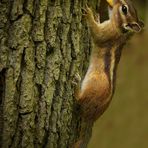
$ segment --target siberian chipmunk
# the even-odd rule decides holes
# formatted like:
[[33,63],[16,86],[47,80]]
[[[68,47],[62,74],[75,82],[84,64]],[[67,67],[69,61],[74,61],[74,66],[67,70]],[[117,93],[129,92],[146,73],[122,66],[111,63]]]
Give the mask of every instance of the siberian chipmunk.
[[110,8],[109,20],[102,22],[102,23],[95,21],[92,10],[87,6],[84,10],[85,14],[84,15],[86,19],[91,36],[92,37],[93,47],[91,55],[89,67],[82,83],[80,91],[78,95],[78,102],[80,106],[82,116],[85,120],[94,122],[98,118],[102,115],[109,105],[114,92],[117,66],[119,62],[121,54],[122,49],[128,38],[132,33],[136,32],[140,32],[143,27],[143,23],[139,19],[136,12],[135,8],[130,0],[106,0],[109,4]]

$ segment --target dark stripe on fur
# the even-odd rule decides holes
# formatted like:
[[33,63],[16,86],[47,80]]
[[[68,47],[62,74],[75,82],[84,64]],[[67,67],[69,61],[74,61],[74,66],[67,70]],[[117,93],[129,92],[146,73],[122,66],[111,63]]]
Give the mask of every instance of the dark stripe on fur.
[[108,48],[104,57],[105,68],[104,69],[105,73],[106,73],[109,80],[109,82],[111,82],[110,73],[111,59],[111,55],[110,50],[112,49]]
[[113,87],[113,91],[112,96],[113,96],[115,89],[115,87],[116,83],[115,85],[116,81],[116,75],[118,64],[120,60],[121,55],[124,44],[123,44],[118,47],[117,48],[115,52],[115,63],[113,71],[113,85],[112,83]]

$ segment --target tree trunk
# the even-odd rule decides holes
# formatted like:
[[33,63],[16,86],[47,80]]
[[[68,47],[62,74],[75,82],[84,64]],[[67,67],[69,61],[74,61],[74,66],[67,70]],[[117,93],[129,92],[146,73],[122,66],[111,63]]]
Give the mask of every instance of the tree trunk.
[[[39,148],[43,147],[52,148],[62,148],[71,147],[74,142],[77,138],[79,134],[78,126],[80,123],[77,112],[77,106],[74,100],[72,81],[76,72],[79,72],[82,77],[84,76],[88,63],[90,51],[90,37],[84,20],[82,16],[81,8],[88,2],[85,0],[80,1],[76,0],[72,1],[68,0],[1,0],[0,3],[0,139],[0,147],[7,148]],[[95,9],[99,0],[91,1],[88,3]]]

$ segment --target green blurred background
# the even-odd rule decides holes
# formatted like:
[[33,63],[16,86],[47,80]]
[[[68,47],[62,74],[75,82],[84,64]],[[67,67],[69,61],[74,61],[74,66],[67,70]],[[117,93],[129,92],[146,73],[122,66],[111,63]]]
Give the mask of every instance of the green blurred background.
[[148,0],[143,0],[141,1],[135,0],[136,6],[139,14],[144,21],[145,25],[145,30],[140,34],[134,36],[126,46],[123,51],[122,57],[118,68],[117,81],[115,94],[112,101],[110,106],[101,118],[95,123],[91,140],[89,144],[88,148],[148,148],[148,28],[147,30],[148,22]]

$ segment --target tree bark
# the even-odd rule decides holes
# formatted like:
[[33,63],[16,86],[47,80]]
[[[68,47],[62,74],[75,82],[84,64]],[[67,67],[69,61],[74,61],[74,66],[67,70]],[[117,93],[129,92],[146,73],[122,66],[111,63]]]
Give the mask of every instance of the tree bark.
[[[79,72],[82,77],[84,76],[88,63],[91,46],[90,45],[90,37],[84,20],[82,16],[81,8],[84,7],[87,2],[86,0],[77,1],[77,0],[72,1],[68,0],[1,0],[0,3],[0,139],[0,147],[7,148],[39,148],[43,147],[52,148],[62,148],[71,147],[79,135],[79,131],[78,127],[80,123],[77,112],[76,113],[77,107],[74,97],[74,88],[72,85],[72,81],[76,73]],[[96,9],[99,0],[89,2],[92,7]]]

